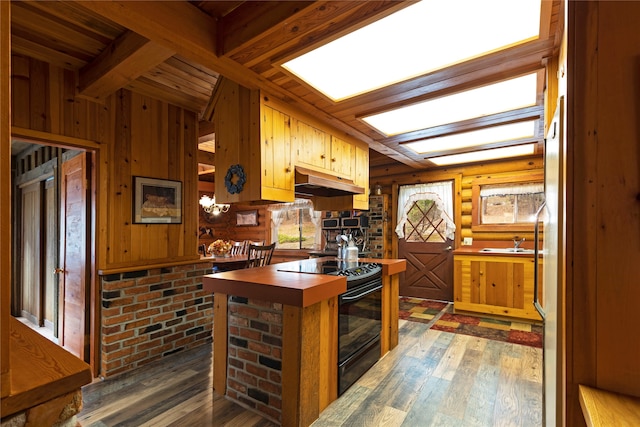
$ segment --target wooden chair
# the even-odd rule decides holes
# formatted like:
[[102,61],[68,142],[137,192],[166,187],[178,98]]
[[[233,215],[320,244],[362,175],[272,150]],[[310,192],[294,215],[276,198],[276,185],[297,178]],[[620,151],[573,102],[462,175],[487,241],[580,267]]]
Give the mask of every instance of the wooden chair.
[[248,257],[247,261],[246,268],[250,268],[264,266],[269,265],[275,248],[275,242],[269,245],[260,245],[248,244]]
[[230,254],[233,255],[241,255],[246,253],[247,241],[235,241],[232,246],[230,250]]

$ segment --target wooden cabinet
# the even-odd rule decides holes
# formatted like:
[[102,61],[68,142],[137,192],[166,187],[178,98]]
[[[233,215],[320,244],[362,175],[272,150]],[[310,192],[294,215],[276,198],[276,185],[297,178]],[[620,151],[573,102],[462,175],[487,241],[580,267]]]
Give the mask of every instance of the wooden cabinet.
[[292,168],[291,151],[291,119],[289,115],[261,103],[261,144],[260,148],[262,173],[261,200],[290,200],[294,189],[294,176]]
[[295,143],[297,156],[295,160],[296,165],[304,166],[332,174],[332,175],[355,180],[353,175],[354,163],[354,151],[356,147],[352,144],[300,120],[296,120],[296,134]]
[[[534,261],[533,257],[514,256],[467,255],[454,255],[454,306],[455,310],[470,311],[533,320],[542,320],[533,305],[534,285]],[[540,285],[539,290],[539,298],[542,302],[542,289]],[[543,261],[539,260],[540,268]]]
[[323,131],[300,120],[296,120],[297,135],[295,143],[297,156],[295,162],[296,165],[311,167],[313,169],[317,168],[323,170],[330,169],[327,167],[329,160],[331,139],[330,135]]
[[[216,171],[215,190],[216,200],[221,203],[230,203],[264,201],[292,202],[294,198],[294,173],[291,155],[291,119],[290,115],[268,104],[268,98],[258,90],[249,90],[225,78],[224,83],[217,87],[215,95],[217,99],[213,115],[214,127],[216,131]],[[229,184],[237,185],[240,181],[241,190],[237,186],[230,191]],[[237,173],[235,165],[240,165],[243,173]]]
[[[352,180],[366,190],[364,194],[355,196],[314,197],[317,210],[337,210],[368,209],[368,191],[369,161],[367,144],[338,131],[305,114],[295,110],[280,101],[271,98],[259,90],[251,90],[224,78],[211,95],[215,98],[213,114],[216,143],[216,171],[215,190],[216,200],[221,203],[260,202],[292,202],[295,198],[295,165],[343,178]],[[242,180],[242,189],[231,187],[225,178],[230,178],[233,185]],[[238,174],[236,165],[241,165],[242,173]]]
[[364,188],[364,193],[353,196],[353,209],[363,209],[365,210],[369,208],[369,153],[368,148],[363,148],[358,146],[354,146],[355,157],[353,179],[355,184]]
[[330,169],[336,176],[338,176],[345,178],[353,179],[352,172],[352,165],[354,157],[353,152],[354,147],[346,141],[335,136],[331,136]]

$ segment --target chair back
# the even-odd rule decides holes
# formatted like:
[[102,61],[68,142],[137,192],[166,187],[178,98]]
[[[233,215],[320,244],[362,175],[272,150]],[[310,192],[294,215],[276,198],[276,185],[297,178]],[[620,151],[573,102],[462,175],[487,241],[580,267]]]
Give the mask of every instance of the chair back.
[[275,242],[269,245],[260,245],[248,244],[248,258],[246,268],[250,268],[264,266],[269,265],[275,248]]
[[247,241],[235,241],[232,245],[230,252],[231,255],[238,255],[245,254],[246,252]]

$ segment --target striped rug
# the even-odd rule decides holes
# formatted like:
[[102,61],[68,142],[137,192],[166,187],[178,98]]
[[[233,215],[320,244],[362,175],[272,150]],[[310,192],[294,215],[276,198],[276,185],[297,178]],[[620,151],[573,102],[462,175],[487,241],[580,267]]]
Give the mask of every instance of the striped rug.
[[461,334],[534,347],[542,348],[543,342],[543,328],[542,324],[523,321],[516,321],[504,320],[467,314],[453,314],[453,304],[445,302],[406,297],[400,297],[399,308],[399,318],[405,320],[431,324],[432,329]]

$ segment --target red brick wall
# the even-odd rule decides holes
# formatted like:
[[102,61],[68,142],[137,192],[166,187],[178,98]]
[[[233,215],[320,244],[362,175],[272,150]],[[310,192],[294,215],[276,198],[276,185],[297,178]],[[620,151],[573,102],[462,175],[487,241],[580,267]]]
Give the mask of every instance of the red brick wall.
[[228,306],[229,318],[229,341],[228,345],[229,359],[227,382],[227,396],[279,423],[281,422],[281,404],[282,384],[281,379],[282,343],[282,304],[237,297],[230,297]]
[[124,372],[158,359],[164,356],[201,345],[212,345],[213,310],[213,296],[202,290],[202,276],[208,273],[211,267],[207,262],[197,264],[144,270],[101,276],[101,375],[105,377]]

